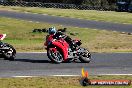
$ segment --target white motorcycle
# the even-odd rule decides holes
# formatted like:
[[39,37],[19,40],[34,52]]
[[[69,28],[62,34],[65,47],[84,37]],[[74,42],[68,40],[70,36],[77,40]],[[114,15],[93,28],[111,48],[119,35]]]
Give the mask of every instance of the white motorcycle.
[[3,43],[2,41],[6,36],[6,34],[0,34],[0,57],[5,59],[6,60],[14,60],[16,55],[16,51],[15,48],[11,45],[7,43]]

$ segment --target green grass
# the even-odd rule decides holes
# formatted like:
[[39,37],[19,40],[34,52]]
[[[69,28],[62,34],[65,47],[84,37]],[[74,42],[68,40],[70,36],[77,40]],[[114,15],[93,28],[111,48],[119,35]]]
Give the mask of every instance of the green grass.
[[[46,33],[32,33],[32,30],[36,28],[48,28],[54,26],[57,28],[64,28],[64,26],[59,25],[55,24],[41,23],[32,22],[20,20],[10,18],[0,17],[0,33],[6,33],[7,35],[7,36],[4,41],[5,42],[12,44],[16,49],[18,52],[38,51],[44,51],[43,47],[43,43],[45,40],[45,36],[48,34]],[[71,27],[67,27],[67,31],[66,34],[73,38],[73,39],[78,38],[82,40],[82,46],[89,49],[92,52],[132,52],[132,35],[122,34],[118,32],[107,31],[90,29],[78,28]],[[72,33],[77,33],[77,35],[76,36],[70,35]]]
[[[79,80],[82,78],[80,77],[39,77],[35,78],[0,78],[0,85],[1,85],[0,87],[3,88],[83,88],[85,87],[81,86]],[[103,79],[107,80],[112,79],[123,79],[132,80],[132,76],[91,76],[88,78],[92,80],[94,79],[98,79],[102,80]],[[128,86],[86,86],[86,88],[132,88],[132,85]]]
[[123,12],[106,11],[102,11],[90,10],[83,10],[67,9],[60,9],[50,8],[46,8],[30,7],[18,7],[8,6],[10,7],[6,6],[0,6],[0,9],[10,10],[24,12],[28,12],[41,14],[45,14],[59,16],[69,17],[76,18],[91,20],[102,21],[110,22],[119,23],[123,23],[132,24],[132,15],[131,13]]

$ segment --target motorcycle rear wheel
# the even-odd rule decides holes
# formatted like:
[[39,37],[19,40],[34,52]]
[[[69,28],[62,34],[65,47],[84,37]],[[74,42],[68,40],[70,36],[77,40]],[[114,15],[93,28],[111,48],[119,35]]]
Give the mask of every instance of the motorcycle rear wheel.
[[62,63],[63,61],[63,57],[60,50],[58,48],[54,47],[56,49],[55,53],[52,49],[53,48],[48,48],[47,51],[47,55],[50,60],[54,63]]
[[84,48],[80,48],[82,52],[81,53],[79,56],[79,60],[84,63],[89,63],[91,60],[91,56],[90,52],[86,49]]
[[9,49],[4,51],[3,54],[3,56],[5,60],[9,60],[13,61],[14,60],[16,56],[16,52],[15,48],[11,45],[7,43],[4,43],[4,47],[6,48],[10,48]]

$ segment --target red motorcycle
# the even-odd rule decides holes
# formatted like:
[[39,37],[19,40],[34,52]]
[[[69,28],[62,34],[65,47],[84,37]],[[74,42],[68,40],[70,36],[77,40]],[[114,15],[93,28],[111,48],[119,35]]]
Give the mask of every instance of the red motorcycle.
[[67,42],[66,42],[64,37],[66,37],[66,35],[62,37],[61,37],[58,39],[53,39],[53,35],[48,35],[46,39],[45,45],[47,50],[47,55],[50,60],[55,63],[67,62],[72,61],[76,61],[78,58],[81,62],[85,63],[89,63],[91,60],[91,55],[90,53],[87,49],[80,47],[81,43],[82,45],[81,40],[72,40],[72,43],[77,45],[76,46],[76,48],[75,46],[73,50]]

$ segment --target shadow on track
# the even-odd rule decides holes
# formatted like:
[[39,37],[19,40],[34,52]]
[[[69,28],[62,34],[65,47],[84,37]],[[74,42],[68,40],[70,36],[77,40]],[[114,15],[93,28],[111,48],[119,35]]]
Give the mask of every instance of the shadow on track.
[[[47,63],[56,64],[58,63],[54,63],[49,60],[39,60],[27,59],[15,59],[14,61],[24,62],[37,63]],[[61,62],[64,63],[83,63],[79,61],[74,62],[70,61],[72,62]]]
[[53,63],[51,61],[47,60],[38,60],[26,59],[15,59],[14,61],[26,62],[35,63]]

